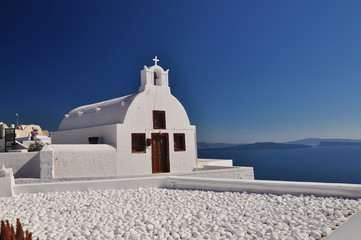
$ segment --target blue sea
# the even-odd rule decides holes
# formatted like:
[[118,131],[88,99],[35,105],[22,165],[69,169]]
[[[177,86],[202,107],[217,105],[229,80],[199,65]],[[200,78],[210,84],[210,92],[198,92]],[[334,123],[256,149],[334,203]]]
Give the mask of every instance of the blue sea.
[[295,181],[318,182],[343,183],[350,183],[361,184],[361,146],[322,147],[316,146],[314,147],[297,149],[279,150],[198,150],[199,158],[232,159],[235,166],[250,166],[254,168],[255,179],[264,180],[276,180]]

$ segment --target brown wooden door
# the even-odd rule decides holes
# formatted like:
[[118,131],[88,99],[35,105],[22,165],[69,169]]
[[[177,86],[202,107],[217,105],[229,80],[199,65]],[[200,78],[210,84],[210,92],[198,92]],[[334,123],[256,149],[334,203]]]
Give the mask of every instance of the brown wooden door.
[[152,172],[155,173],[169,172],[169,159],[168,140],[168,134],[166,133],[161,134],[159,133],[152,133]]

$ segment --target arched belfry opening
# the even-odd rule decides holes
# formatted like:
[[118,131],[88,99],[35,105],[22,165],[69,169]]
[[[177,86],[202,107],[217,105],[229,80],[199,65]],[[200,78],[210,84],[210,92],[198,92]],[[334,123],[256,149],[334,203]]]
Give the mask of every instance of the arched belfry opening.
[[162,82],[162,74],[161,70],[157,68],[158,69],[154,69],[154,84],[158,86],[162,86],[163,85]]
[[140,92],[144,91],[149,85],[149,87],[154,86],[161,87],[165,87],[169,88],[168,79],[168,74],[169,70],[164,71],[164,69],[156,63],[160,60],[156,57],[152,60],[155,62],[153,66],[150,67],[144,66],[144,70],[141,71],[141,87],[139,88],[139,92]]

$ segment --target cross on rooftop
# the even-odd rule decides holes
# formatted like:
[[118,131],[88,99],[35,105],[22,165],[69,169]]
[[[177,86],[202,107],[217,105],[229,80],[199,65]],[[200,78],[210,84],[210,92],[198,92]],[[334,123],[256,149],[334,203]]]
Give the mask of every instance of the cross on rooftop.
[[154,61],[156,66],[157,66],[157,62],[160,61],[156,58],[158,57],[156,55],[155,58],[152,60]]

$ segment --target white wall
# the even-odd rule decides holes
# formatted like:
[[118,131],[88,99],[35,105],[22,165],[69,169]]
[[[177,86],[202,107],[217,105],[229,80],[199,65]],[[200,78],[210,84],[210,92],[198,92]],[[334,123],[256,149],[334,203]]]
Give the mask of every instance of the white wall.
[[197,168],[202,168],[206,166],[217,166],[232,167],[233,165],[233,160],[229,159],[199,159],[198,157],[197,162]]
[[[76,191],[98,190],[113,189],[132,189],[141,187],[146,188],[166,188],[170,187],[169,182],[165,180],[165,177],[144,177],[140,178],[120,179],[97,180],[85,181],[74,181],[58,182],[46,183],[24,184],[17,184],[13,187],[14,189],[14,194],[34,193],[43,192],[53,192]],[[1,195],[1,188],[0,190],[0,197]]]
[[[132,153],[131,148],[131,133],[145,133],[147,138],[151,138],[151,133],[159,133],[160,129],[134,129],[123,127],[120,125],[118,129],[118,149],[117,153],[118,157],[118,173],[120,176],[143,175],[152,174],[152,151],[151,146],[146,146],[146,153]],[[162,129],[161,133],[168,133],[169,149],[170,172],[173,173],[191,172],[196,166],[196,153],[194,149],[196,145],[195,140],[195,128],[191,125],[189,129],[180,129],[176,130]],[[185,133],[186,151],[175,152],[174,149],[173,133]]]
[[174,187],[180,189],[197,189],[218,191],[239,191],[260,192],[280,194],[310,194],[320,196],[334,196],[357,197],[361,197],[361,184],[326,183],[312,182],[302,182],[280,181],[256,180],[222,179],[212,178],[184,177],[172,176],[169,179]]
[[141,127],[144,129],[153,129],[153,119],[152,110],[161,110],[166,111],[166,129],[178,129],[189,128],[190,124],[188,116],[184,108],[178,100],[170,93],[170,89],[165,86],[147,86],[144,92],[139,93],[133,101],[129,107],[127,114],[124,120],[124,124],[128,126]]
[[[146,153],[131,153],[131,133],[145,133],[147,138],[151,138],[151,133],[168,133],[170,172],[172,173],[191,172],[196,166],[197,155],[196,146],[196,127],[190,124],[186,111],[177,99],[171,95],[169,87],[165,86],[155,86],[151,85],[146,87],[144,91],[138,94],[129,107],[122,128],[118,130],[118,157],[122,159],[120,164],[119,173],[123,175],[142,174],[152,174],[152,152],[151,147],[146,147]],[[153,110],[165,111],[166,125],[166,129],[153,129]],[[184,133],[185,137],[186,151],[175,152],[174,149],[173,133]]]
[[41,159],[42,161],[53,161],[53,178],[59,178],[96,177],[102,177],[117,176],[117,166],[116,149],[110,145],[100,144],[84,145],[80,144],[76,145],[62,145],[52,145],[48,147],[55,153],[53,155],[54,159]]
[[206,166],[191,173],[181,174],[184,176],[188,176],[201,177],[210,178],[229,179],[245,179],[254,180],[254,174],[253,167],[240,167],[236,166],[232,167],[216,166],[212,165],[214,166]]
[[[361,184],[346,184],[324,183],[296,182],[274,181],[251,180],[229,179],[203,178],[170,176],[161,176],[159,177],[151,177],[120,179],[85,181],[76,181],[49,183],[25,184],[16,184],[14,187],[14,194],[27,193],[63,191],[81,191],[103,189],[120,189],[144,187],[161,187],[179,189],[196,189],[218,191],[240,191],[278,193],[279,194],[311,194],[321,196],[334,196],[357,197],[361,197]],[[0,189],[0,196],[3,190]]]
[[[194,146],[196,146],[195,137],[195,129],[194,127],[190,129],[185,129],[169,130],[169,142],[170,164],[170,172],[175,173],[179,173],[192,171],[196,167],[197,163],[197,158]],[[185,151],[174,151],[174,133],[185,133],[185,144],[186,146]]]
[[13,196],[14,192],[13,188],[15,184],[13,174],[13,172],[11,168],[4,168],[0,167],[0,197],[9,197]]
[[15,178],[36,178],[40,177],[40,171],[39,152],[2,152],[4,153],[0,153],[0,169],[3,165],[7,168],[12,168]]

